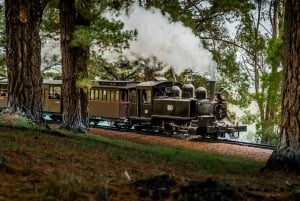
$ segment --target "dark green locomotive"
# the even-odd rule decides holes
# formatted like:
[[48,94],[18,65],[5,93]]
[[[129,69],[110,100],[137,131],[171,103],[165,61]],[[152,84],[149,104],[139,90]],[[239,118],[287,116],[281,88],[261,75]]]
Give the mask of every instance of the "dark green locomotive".
[[217,93],[217,98],[207,98],[207,92],[205,88],[200,87],[195,89],[193,85],[189,83],[182,86],[180,84],[167,81],[152,81],[150,82],[143,82],[137,85],[136,90],[131,93],[129,120],[136,130],[143,129],[149,129],[170,134],[183,133],[193,135],[197,135],[205,137],[209,136],[216,138],[220,136],[224,137],[226,133],[233,137],[238,137],[240,131],[246,131],[246,126],[237,126],[232,123],[227,114],[226,99],[225,100],[226,91],[222,90]]

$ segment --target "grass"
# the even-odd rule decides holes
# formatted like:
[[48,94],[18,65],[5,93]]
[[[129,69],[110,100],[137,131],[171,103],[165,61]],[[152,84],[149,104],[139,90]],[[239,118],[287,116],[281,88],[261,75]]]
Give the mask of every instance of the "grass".
[[[226,156],[219,154],[195,150],[153,145],[146,145],[119,139],[106,138],[101,136],[91,135],[74,134],[66,133],[64,141],[67,140],[73,143],[69,146],[73,146],[76,150],[76,146],[99,150],[103,153],[108,153],[113,158],[117,160],[135,160],[155,165],[157,163],[164,163],[170,166],[176,166],[179,170],[194,171],[205,170],[209,174],[215,174],[221,170],[226,172],[235,174],[236,172],[243,171],[247,172],[259,169],[263,167],[264,163],[241,158]],[[62,139],[38,132],[28,131],[14,132],[15,141],[10,143],[4,143],[0,141],[1,145],[14,152],[22,153],[22,148],[26,142],[27,138],[37,137],[42,138],[45,144],[56,144],[55,151],[64,153],[68,152],[68,147],[58,143],[57,142]],[[43,154],[45,158],[50,158],[56,154],[46,149]],[[0,127],[0,132],[3,131]]]
[[43,201],[64,200],[70,200],[74,201],[85,200],[87,199],[86,195],[83,192],[86,190],[80,179],[75,176],[75,175],[67,173],[56,173],[58,174],[54,174],[50,175],[48,181],[46,185],[46,191],[43,197]]
[[177,166],[178,169],[192,171],[203,169],[201,170],[206,170],[210,174],[214,174],[218,172],[222,169],[223,171],[235,173],[241,170],[248,172],[253,170],[263,168],[264,163],[241,158],[226,156],[219,154],[195,150],[175,148],[173,147],[140,144],[124,140],[107,138],[100,136],[87,135],[87,136],[77,135],[73,137],[73,139],[86,144],[86,146],[95,147],[99,146],[103,147],[113,153],[115,157],[121,160],[126,160],[131,159],[140,160],[146,162],[150,160],[153,164],[158,163],[167,163],[172,166]]
[[[119,191],[124,188],[124,194],[130,197],[131,188],[126,185],[132,181],[164,172],[182,178],[202,179],[213,178],[223,182],[238,185],[252,184],[259,186],[284,186],[284,180],[292,181],[291,178],[280,175],[272,176],[268,174],[260,174],[259,169],[263,167],[264,163],[242,158],[233,157],[201,151],[163,146],[142,144],[119,139],[113,139],[91,134],[74,134],[67,132],[59,135],[29,130],[22,130],[0,126],[0,164],[10,170],[9,174],[0,169],[0,180],[5,182],[0,185],[0,192],[8,192],[3,196],[10,200],[90,200],[90,192],[96,192],[107,198],[109,193]],[[127,179],[129,174],[131,180]]]

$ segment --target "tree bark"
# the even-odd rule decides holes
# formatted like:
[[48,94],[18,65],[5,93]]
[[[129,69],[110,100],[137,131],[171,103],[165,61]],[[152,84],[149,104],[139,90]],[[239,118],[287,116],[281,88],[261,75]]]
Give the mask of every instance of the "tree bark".
[[267,168],[278,170],[294,171],[300,173],[300,101],[300,11],[300,2],[297,0],[287,0],[285,3],[284,46],[283,77],[283,82],[281,112],[280,139],[277,145],[269,159],[266,165]]
[[62,112],[63,123],[62,127],[66,129],[77,131],[84,132],[88,129],[88,91],[83,88],[77,87],[77,82],[82,79],[87,77],[87,63],[89,56],[89,47],[79,47],[71,45],[73,39],[73,35],[75,30],[75,26],[78,25],[78,19],[80,22],[80,15],[76,11],[75,4],[75,0],[70,0],[66,1],[62,0],[60,2],[60,11],[61,33],[61,44],[62,66],[62,77],[63,75],[62,83],[63,105],[63,114]]
[[7,42],[6,50],[8,75],[8,89],[9,97],[8,106],[11,113],[17,113],[26,117],[38,123],[42,122],[42,76],[40,71],[41,61],[41,42],[39,34],[39,27],[42,17],[42,8],[39,0],[26,1],[16,0],[6,0],[5,3],[6,30]]

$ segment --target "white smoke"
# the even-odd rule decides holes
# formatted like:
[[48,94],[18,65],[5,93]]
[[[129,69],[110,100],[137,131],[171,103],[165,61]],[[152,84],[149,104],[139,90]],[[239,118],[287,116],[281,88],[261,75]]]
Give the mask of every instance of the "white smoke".
[[181,22],[170,22],[167,16],[162,15],[160,10],[153,8],[147,10],[137,5],[132,7],[132,11],[128,17],[124,12],[116,18],[124,22],[125,29],[130,30],[136,29],[138,32],[137,40],[130,42],[130,48],[124,52],[127,56],[138,55],[144,58],[156,57],[160,61],[173,67],[177,73],[181,73],[185,69],[190,68],[197,72],[203,73],[211,71],[211,68],[215,66],[215,63],[212,58],[212,54],[208,50],[204,49],[200,40],[194,34],[190,28],[186,27]]

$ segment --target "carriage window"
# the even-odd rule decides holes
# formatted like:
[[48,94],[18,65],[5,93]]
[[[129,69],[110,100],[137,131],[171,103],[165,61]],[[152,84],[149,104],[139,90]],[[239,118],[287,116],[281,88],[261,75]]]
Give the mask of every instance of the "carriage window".
[[57,86],[50,86],[49,89],[49,99],[60,99],[61,97],[61,87]]
[[113,102],[115,101],[115,91],[110,91],[110,101]]
[[99,100],[99,90],[95,89],[91,89],[90,92],[90,100]]
[[7,85],[0,85],[0,95],[3,96],[7,96]]
[[104,90],[102,92],[102,100],[105,101],[107,100],[107,92],[108,91]]
[[7,96],[7,92],[3,90],[2,92],[2,89],[0,93],[2,97],[3,96]]
[[119,91],[116,91],[115,94],[115,101],[117,101],[118,103],[119,99]]
[[90,100],[94,100],[95,98],[94,94],[95,90],[90,90]]
[[94,90],[95,93],[94,94],[95,97],[94,100],[99,100],[99,90]]
[[110,101],[110,91],[108,89],[106,92],[106,99],[104,100],[109,101]]
[[98,92],[98,100],[102,101],[103,99],[103,90],[101,88]]

